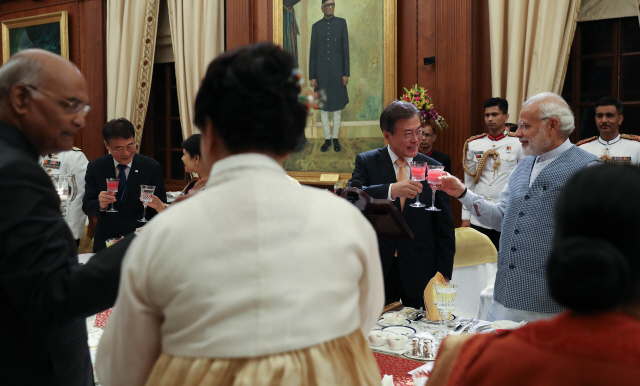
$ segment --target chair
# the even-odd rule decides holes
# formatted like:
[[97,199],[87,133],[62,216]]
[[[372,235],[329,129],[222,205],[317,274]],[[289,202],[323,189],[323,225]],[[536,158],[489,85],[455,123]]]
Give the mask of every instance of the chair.
[[454,265],[451,283],[458,284],[454,315],[468,317],[477,317],[479,312],[481,292],[494,284],[497,268],[497,250],[493,244],[487,236],[469,227],[464,227],[455,229],[456,239],[456,253],[454,257]]

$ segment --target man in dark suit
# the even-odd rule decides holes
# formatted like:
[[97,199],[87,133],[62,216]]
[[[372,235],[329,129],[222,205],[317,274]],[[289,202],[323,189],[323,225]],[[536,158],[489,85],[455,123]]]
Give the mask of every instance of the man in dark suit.
[[122,258],[131,237],[92,257],[86,265],[79,265],[75,240],[60,211],[60,199],[48,175],[38,163],[38,156],[68,150],[73,147],[75,134],[85,125],[85,115],[89,112],[88,95],[85,80],[75,65],[59,56],[43,50],[33,49],[19,52],[0,68],[0,201],[2,205],[0,212],[0,320],[0,383],[4,385],[41,385],[88,386],[94,384],[86,327],[86,317],[113,306],[116,297]]
[[[350,74],[349,40],[346,20],[335,16],[335,0],[322,0],[322,10],[324,17],[312,25],[309,60],[309,73],[310,85],[313,89],[324,90],[326,98],[321,111],[321,116],[325,137],[325,141],[321,148],[321,152],[326,152],[331,144],[331,138],[333,138],[334,151],[339,152],[341,148],[338,138],[341,118],[341,112],[349,102],[347,87]],[[333,112],[333,134],[330,130],[329,112]]]
[[451,278],[455,248],[455,236],[453,219],[450,208],[450,201],[447,195],[440,191],[436,192],[436,205],[441,211],[427,211],[423,208],[416,208],[409,205],[416,195],[424,190],[423,198],[430,200],[432,191],[426,182],[413,181],[399,177],[403,172],[406,177],[410,176],[410,161],[422,161],[434,166],[442,164],[418,152],[418,147],[422,133],[418,109],[412,104],[401,101],[393,101],[383,112],[380,119],[380,124],[388,146],[357,155],[352,179],[361,181],[365,192],[373,198],[394,200],[395,205],[415,236],[412,240],[400,240],[379,238],[379,246],[384,276],[386,303],[388,304],[401,299],[404,305],[417,308],[424,306],[423,293],[428,281],[439,271],[447,280]]
[[450,174],[452,174],[451,163],[450,157],[446,154],[435,150],[433,145],[436,140],[436,134],[434,129],[430,122],[425,122],[422,127],[423,132],[419,147],[419,152],[439,162],[446,167],[443,169]]
[[[131,122],[123,118],[108,121],[102,130],[105,145],[110,154],[99,158],[90,162],[87,167],[85,193],[83,200],[83,210],[87,215],[97,217],[94,239],[94,253],[106,247],[106,240],[126,235],[134,231],[145,223],[137,221],[143,217],[144,206],[140,199],[141,195],[141,185],[150,185],[155,186],[155,194],[162,202],[166,203],[166,194],[161,165],[156,161],[148,157],[136,154],[135,131]],[[119,178],[118,193],[107,192],[106,178]],[[157,213],[154,209],[146,208],[146,218],[150,219]],[[117,212],[110,212],[106,209],[112,202]]]

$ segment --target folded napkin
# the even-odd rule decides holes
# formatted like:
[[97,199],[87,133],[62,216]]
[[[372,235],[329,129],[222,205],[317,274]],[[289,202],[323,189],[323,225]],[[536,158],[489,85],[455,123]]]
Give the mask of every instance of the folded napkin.
[[393,377],[392,375],[384,375],[383,379],[382,377],[382,383],[381,381],[382,386],[394,386]]
[[491,322],[491,327],[495,330],[507,330],[516,329],[526,324],[527,323],[523,321],[521,322],[516,322],[508,320],[499,320],[492,323]]
[[428,379],[432,371],[434,366],[434,362],[429,362],[424,365],[417,368],[408,373],[413,377],[414,386],[425,386]]
[[435,292],[433,287],[434,283],[445,282],[443,275],[438,271],[435,276],[429,281],[424,291],[424,295],[423,295],[425,306],[426,313],[425,318],[432,321],[439,321],[439,312],[435,304],[434,305]]

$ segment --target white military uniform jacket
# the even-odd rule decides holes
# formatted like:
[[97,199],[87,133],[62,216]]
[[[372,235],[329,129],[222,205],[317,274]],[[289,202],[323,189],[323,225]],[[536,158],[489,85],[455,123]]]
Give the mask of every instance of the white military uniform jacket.
[[577,145],[582,149],[601,158],[604,162],[627,163],[638,166],[640,163],[640,137],[635,135],[619,134],[610,141],[606,141],[599,137],[592,137],[578,142]]
[[64,174],[74,174],[78,191],[75,199],[68,205],[66,220],[72,232],[75,239],[81,239],[83,235],[85,224],[87,217],[82,210],[82,200],[85,189],[85,176],[88,164],[88,160],[81,150],[75,147],[72,150],[64,152],[46,155],[39,158],[41,165],[49,175]]
[[[482,196],[488,201],[497,203],[501,192],[508,181],[510,175],[524,155],[522,153],[522,146],[515,134],[506,131],[496,137],[486,133],[469,138],[465,144],[467,148],[466,154],[463,154],[465,164],[470,173],[475,173],[484,153],[493,148],[499,155],[495,161],[491,155],[487,158],[485,166],[477,183],[465,170],[464,177],[465,186],[476,194]],[[468,209],[463,206],[462,211],[462,220],[470,220],[473,225],[488,228],[480,224],[476,218],[472,217]]]

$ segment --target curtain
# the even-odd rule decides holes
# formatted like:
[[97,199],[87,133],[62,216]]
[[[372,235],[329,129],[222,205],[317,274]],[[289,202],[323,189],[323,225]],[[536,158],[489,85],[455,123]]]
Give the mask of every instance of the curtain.
[[140,144],[148,102],[152,75],[156,38],[159,0],[108,0],[107,5],[107,108],[107,120],[123,117],[133,122],[136,133],[136,144]]
[[168,0],[169,13],[173,50],[174,54],[180,117],[183,135],[185,139],[197,132],[193,124],[194,116],[195,97],[210,62],[218,55],[224,51],[224,1],[198,0]]
[[635,16],[639,16],[640,12],[639,10],[640,0],[582,0],[580,7],[578,22],[617,18]]
[[489,0],[489,6],[492,90],[493,96],[508,99],[510,106],[510,122],[517,121],[521,105],[526,98],[543,91],[561,93],[576,25],[580,0]]

